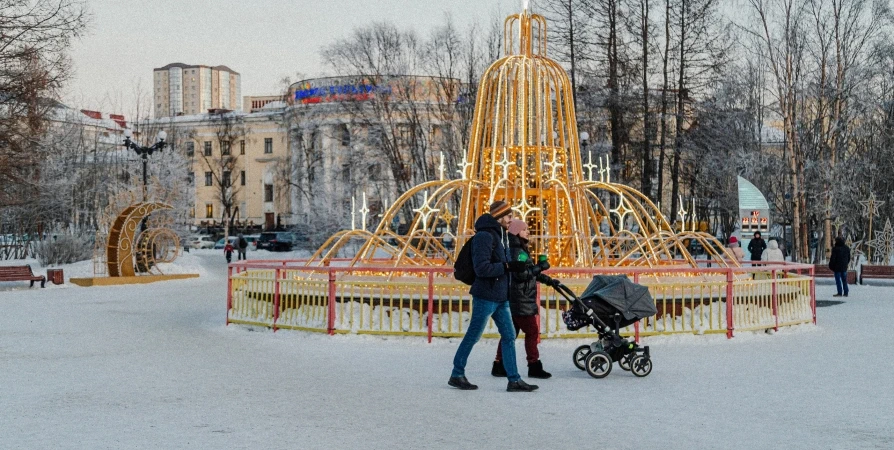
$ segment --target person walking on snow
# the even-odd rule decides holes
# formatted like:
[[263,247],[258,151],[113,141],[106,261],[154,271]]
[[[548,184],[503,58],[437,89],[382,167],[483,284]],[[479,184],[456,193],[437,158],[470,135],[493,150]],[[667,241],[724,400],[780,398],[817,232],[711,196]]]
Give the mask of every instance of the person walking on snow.
[[729,247],[734,256],[737,261],[744,261],[744,253],[740,246],[739,242],[735,236],[731,236],[729,239]]
[[774,262],[775,261],[784,261],[784,256],[782,251],[779,247],[777,240],[770,240],[767,249],[763,251],[761,258],[762,261]]
[[240,232],[237,239],[238,255],[238,260],[246,260],[246,251],[248,246],[248,242]]
[[760,261],[763,253],[767,246],[765,242],[761,237],[761,232],[754,232],[753,239],[749,242],[748,249],[750,253],[751,261]]
[[837,292],[833,297],[841,297],[843,292],[844,297],[848,296],[849,290],[847,280],[847,272],[851,257],[849,248],[846,244],[843,238],[839,236],[835,240],[835,244],[832,249],[830,259],[828,264],[829,268],[834,274],[836,284]]
[[[513,274],[509,289],[509,305],[517,337],[519,331],[524,331],[525,335],[524,342],[528,367],[528,376],[532,378],[546,379],[551,377],[551,374],[543,370],[543,365],[539,358],[538,342],[540,333],[539,324],[539,305],[536,282],[546,282],[549,278],[533,271],[535,265],[528,246],[528,227],[526,222],[514,218],[508,226],[510,254],[510,261],[521,261],[526,263],[526,271]],[[501,345],[498,345],[496,357],[491,372],[493,376],[502,377],[507,376],[502,359]]]
[[232,244],[228,241],[225,245],[223,250],[224,250],[225,255],[227,263],[231,263],[232,255],[234,249]]
[[509,261],[509,249],[506,229],[512,219],[511,207],[503,201],[496,201],[490,205],[489,212],[481,215],[475,222],[475,234],[472,239],[472,263],[476,277],[470,289],[472,297],[472,316],[465,334],[455,354],[452,372],[447,384],[462,390],[474,390],[479,387],[469,382],[465,375],[465,368],[471,350],[480,339],[489,318],[493,319],[500,333],[503,363],[508,379],[507,392],[528,392],[536,390],[538,386],[530,385],[523,381],[518,373],[515,349],[515,331],[508,302],[509,287],[511,272],[521,272],[525,270],[525,263],[517,261]]

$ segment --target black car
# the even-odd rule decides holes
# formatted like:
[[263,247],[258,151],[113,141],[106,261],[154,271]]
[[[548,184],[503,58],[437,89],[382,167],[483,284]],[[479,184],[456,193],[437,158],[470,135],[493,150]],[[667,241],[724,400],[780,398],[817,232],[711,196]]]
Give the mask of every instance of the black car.
[[262,232],[257,242],[257,250],[282,251],[291,251],[297,242],[298,240],[294,233],[288,232]]

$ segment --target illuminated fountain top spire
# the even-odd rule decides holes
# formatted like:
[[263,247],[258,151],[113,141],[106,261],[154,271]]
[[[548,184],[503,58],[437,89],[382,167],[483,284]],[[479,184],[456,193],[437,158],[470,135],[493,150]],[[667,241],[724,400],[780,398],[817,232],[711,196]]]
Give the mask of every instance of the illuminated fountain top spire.
[[[353,239],[365,240],[354,258],[353,264],[365,264],[384,257],[395,265],[442,265],[451,261],[463,243],[474,234],[474,222],[496,200],[504,200],[512,205],[517,217],[528,222],[532,251],[547,255],[555,267],[631,265],[659,266],[681,257],[692,266],[696,265],[683,244],[683,239],[711,240],[710,236],[684,236],[675,234],[657,206],[639,191],[612,181],[608,162],[588,154],[586,165],[582,163],[571,84],[563,68],[547,56],[547,26],[544,17],[529,12],[525,1],[523,12],[507,17],[504,23],[504,56],[492,64],[481,77],[476,102],[469,147],[460,166],[459,179],[441,179],[422,183],[400,196],[390,207],[375,231],[349,230],[337,233],[318,250],[313,261],[332,259]],[[415,216],[406,235],[397,235],[390,227],[399,211],[408,204],[414,205]]]

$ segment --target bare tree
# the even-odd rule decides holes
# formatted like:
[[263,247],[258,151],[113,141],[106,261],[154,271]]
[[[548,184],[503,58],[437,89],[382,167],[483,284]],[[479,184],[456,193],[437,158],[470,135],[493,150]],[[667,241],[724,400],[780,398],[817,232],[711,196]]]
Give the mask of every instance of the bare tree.
[[58,90],[70,75],[68,51],[71,40],[81,35],[86,27],[87,20],[84,2],[73,0],[32,0],[28,1],[0,1],[0,90],[3,94],[0,100],[0,206],[24,205],[34,202],[40,194],[38,166],[47,153],[38,145],[45,128],[45,119],[54,102],[47,100],[55,97]]
[[225,228],[225,234],[229,236],[229,229],[233,227],[235,219],[239,211],[238,202],[241,185],[238,181],[239,173],[238,169],[243,166],[240,162],[240,143],[246,139],[246,131],[243,116],[230,111],[215,112],[209,115],[215,141],[205,141],[197,142],[202,145],[195,150],[200,155],[201,166],[211,177],[216,199],[221,205],[221,218]]

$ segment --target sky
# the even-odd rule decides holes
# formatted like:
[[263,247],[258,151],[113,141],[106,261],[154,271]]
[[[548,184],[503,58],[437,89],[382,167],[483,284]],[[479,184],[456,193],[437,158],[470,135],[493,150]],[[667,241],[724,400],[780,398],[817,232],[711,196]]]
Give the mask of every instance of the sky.
[[242,75],[242,95],[261,95],[277,93],[282,77],[301,75],[309,78],[328,74],[321,62],[320,49],[340,38],[348,35],[352,29],[380,21],[389,21],[403,28],[410,27],[423,34],[429,29],[442,23],[449,13],[457,26],[464,28],[476,21],[485,23],[495,16],[503,17],[520,9],[523,0],[315,0],[87,0],[92,19],[87,35],[73,44],[71,54],[75,75],[63,91],[63,100],[70,106],[132,116],[139,108],[137,99],[151,93],[152,70],[174,62],[215,66],[224,64]]

